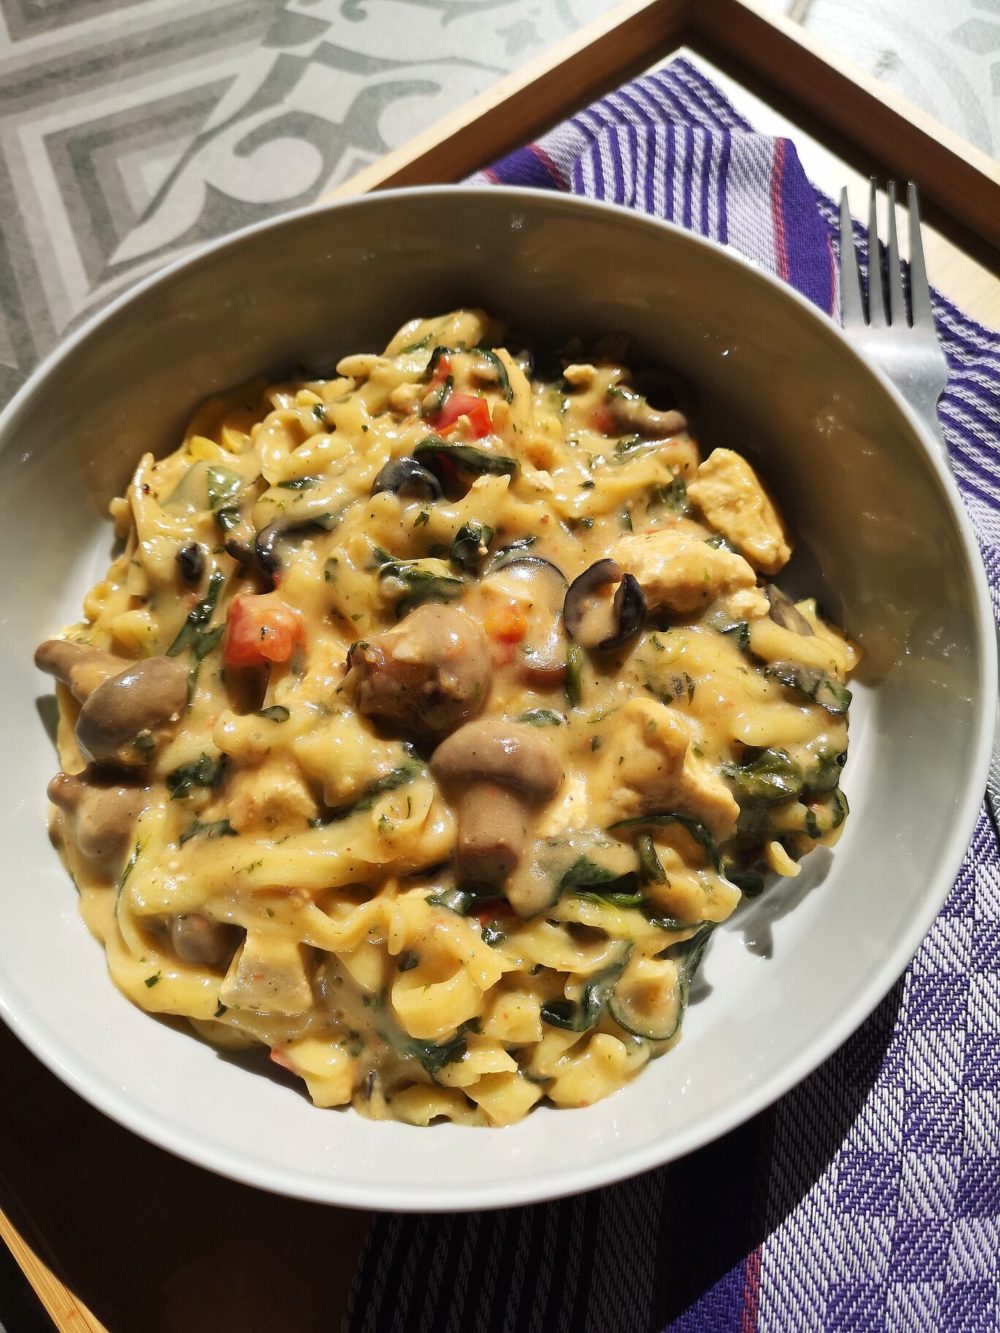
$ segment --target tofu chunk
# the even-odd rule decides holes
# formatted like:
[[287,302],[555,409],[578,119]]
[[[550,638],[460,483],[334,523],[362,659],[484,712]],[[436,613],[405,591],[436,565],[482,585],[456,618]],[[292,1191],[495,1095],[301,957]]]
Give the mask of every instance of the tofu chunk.
[[734,797],[708,764],[690,751],[690,735],[682,718],[666,706],[650,699],[633,698],[616,714],[613,737],[605,750],[592,788],[597,794],[593,816],[603,827],[622,819],[657,810],[673,810],[703,822],[717,841],[722,842],[733,835],[740,810]]
[[687,494],[712,526],[737,548],[756,569],[768,575],[775,575],[790,559],[791,550],[785,526],[776,506],[752,467],[742,456],[728,449],[718,448],[699,466],[696,478],[688,483]]
[[275,934],[248,931],[245,941],[234,957],[219,993],[220,1002],[231,1008],[249,1010],[259,1013],[293,1016],[307,1013],[313,1002],[312,988],[306,973],[306,948],[296,940],[289,940]]
[[269,765],[237,772],[231,783],[226,812],[232,826],[240,833],[266,832],[291,825],[301,828],[317,815],[318,807],[295,762],[281,761],[276,756]]
[[756,576],[750,564],[741,556],[721,548],[710,546],[699,535],[676,529],[626,535],[616,543],[613,554],[618,563],[639,582],[651,610],[664,609],[683,615],[694,614],[722,595],[754,586]]

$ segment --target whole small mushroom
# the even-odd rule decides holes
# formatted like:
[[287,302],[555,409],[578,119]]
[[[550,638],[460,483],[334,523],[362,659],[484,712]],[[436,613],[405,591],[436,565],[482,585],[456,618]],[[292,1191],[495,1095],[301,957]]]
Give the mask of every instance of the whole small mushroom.
[[91,862],[97,873],[109,877],[117,873],[131,839],[137,818],[148,802],[148,795],[144,788],[126,784],[87,768],[82,774],[59,773],[49,782],[47,796],[72,826],[73,841],[85,859]]
[[553,797],[564,775],[549,746],[533,728],[499,719],[483,719],[467,723],[440,744],[431,759],[431,769],[440,782],[454,791],[458,820],[458,870],[463,879],[478,885],[500,886],[517,864],[524,851],[531,811]]
[[439,739],[481,711],[489,694],[491,675],[490,655],[484,632],[474,620],[460,609],[429,603],[415,609],[390,630],[353,645],[348,656],[357,708],[365,715],[422,738]]

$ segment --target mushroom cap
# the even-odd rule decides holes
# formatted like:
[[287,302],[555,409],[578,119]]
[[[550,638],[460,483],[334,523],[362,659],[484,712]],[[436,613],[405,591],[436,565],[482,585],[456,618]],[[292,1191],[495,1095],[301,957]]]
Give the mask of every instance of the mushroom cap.
[[562,780],[563,770],[546,742],[528,725],[514,723],[498,718],[477,719],[461,727],[439,745],[431,758],[431,768],[437,778],[444,783],[485,781],[510,787],[533,801],[541,801],[552,797]]
[[450,732],[481,710],[490,691],[491,667],[488,644],[481,626],[461,609],[429,603],[413,610],[394,628],[352,647],[347,661],[354,674],[354,693],[359,712],[419,736],[438,738]]
[[81,710],[76,729],[77,740],[84,754],[96,763],[140,767],[147,762],[150,755],[135,744],[142,732],[151,732],[175,719],[187,705],[188,669],[180,660],[161,656],[154,656],[131,664],[127,669],[105,681],[88,697]]

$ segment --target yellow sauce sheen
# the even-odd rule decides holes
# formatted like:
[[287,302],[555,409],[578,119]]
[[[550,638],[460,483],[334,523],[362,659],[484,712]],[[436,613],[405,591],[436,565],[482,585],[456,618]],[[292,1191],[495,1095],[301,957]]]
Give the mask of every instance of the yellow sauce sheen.
[[[234,597],[266,589],[223,550],[226,536],[250,540],[271,522],[331,516],[284,542],[277,596],[303,616],[307,645],[288,663],[274,665],[252,712],[223,664],[221,639],[192,670],[191,703],[145,770],[148,801],[115,878],[97,878],[64,822],[61,837],[88,926],[104,943],[114,983],[142,1009],[187,1017],[202,1037],[227,1046],[262,1045],[304,1082],[317,1106],[350,1104],[372,1118],[507,1125],[545,1097],[558,1106],[586,1106],[616,1090],[676,1040],[687,980],[682,942],[731,915],[742,895],[728,876],[751,863],[789,874],[813,845],[839,835],[830,790],[766,805],[756,824],[741,807],[731,771],[759,750],[779,750],[803,770],[847,751],[847,720],[767,675],[767,663],[796,661],[843,682],[857,650],[802,602],[812,637],[775,625],[761,586],[788,559],[787,533],[754,473],[724,449],[705,462],[688,431],[648,439],[624,428],[614,414],[630,373],[610,356],[567,365],[557,381],[529,380],[480,311],[408,323],[381,354],[346,357],[333,380],[246,386],[200,408],[178,450],[159,461],[144,456],[125,497],[111,505],[124,550],[85,599],[84,620],[66,635],[131,659],[167,652],[215,570],[224,576],[210,624],[220,626]],[[582,654],[578,701],[569,700],[563,678],[526,679],[518,643],[491,638],[494,674],[482,716],[514,720],[543,709],[557,717],[538,727],[565,772],[557,794],[533,814],[531,874],[560,876],[614,822],[669,808],[710,831],[723,854],[723,874],[683,820],[650,829],[664,878],[641,884],[642,904],[569,888],[537,916],[466,916],[429,900],[455,887],[456,814],[418,749],[357,711],[345,662],[352,644],[396,625],[401,586],[381,574],[382,552],[465,583],[455,604],[488,629],[509,622],[513,597],[448,560],[457,532],[472,519],[493,529],[490,552],[524,539],[570,581],[609,554],[638,578],[651,608],[641,635],[617,654]],[[427,438],[428,358],[435,346],[493,347],[509,378],[510,401],[481,355],[452,356],[454,389],[486,398],[492,433],[476,440],[465,418],[446,437],[518,462],[517,475],[485,475],[433,502],[370,492],[380,468]],[[170,946],[169,921],[192,911],[241,929],[235,957],[216,968],[183,963]],[[575,1031],[544,1020],[543,1005],[570,1011],[612,986],[622,997],[616,1013],[646,1015],[659,1039],[628,1032],[605,1003],[592,1026]],[[223,782],[172,797],[164,780],[202,757],[228,760]],[[61,686],[60,757],[68,773],[84,768],[72,731],[78,706]],[[209,553],[201,589],[189,591],[178,576],[177,549],[195,541]],[[607,838],[617,865],[636,867],[635,837]],[[223,533],[218,515],[219,471],[234,503],[231,529]],[[726,621],[746,624],[749,643],[718,628]],[[233,834],[181,836],[224,822]],[[515,606],[529,625],[538,609]]]

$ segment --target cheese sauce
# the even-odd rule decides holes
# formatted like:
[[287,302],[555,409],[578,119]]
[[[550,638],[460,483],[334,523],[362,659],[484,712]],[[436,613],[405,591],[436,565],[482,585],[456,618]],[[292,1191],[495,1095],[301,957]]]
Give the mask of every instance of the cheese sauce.
[[678,1039],[689,984],[713,929],[769,874],[792,875],[813,845],[835,841],[848,809],[838,783],[847,748],[848,677],[859,652],[806,601],[794,605],[770,582],[792,553],[783,520],[758,477],[738,453],[718,448],[704,460],[681,412],[652,406],[612,345],[539,374],[480,311],[409,322],[381,354],[347,356],[331,379],[244,387],[202,406],[174,454],[141,460],[126,496],[111,503],[122,552],[84,602],[84,620],[38,650],[39,664],[59,679],[61,773],[51,785],[55,829],[117,986],[143,1009],[187,1017],[201,1036],[226,1046],[265,1046],[322,1107],[350,1103],[369,1117],[505,1125],[541,1101],[581,1107],[611,1093]]

